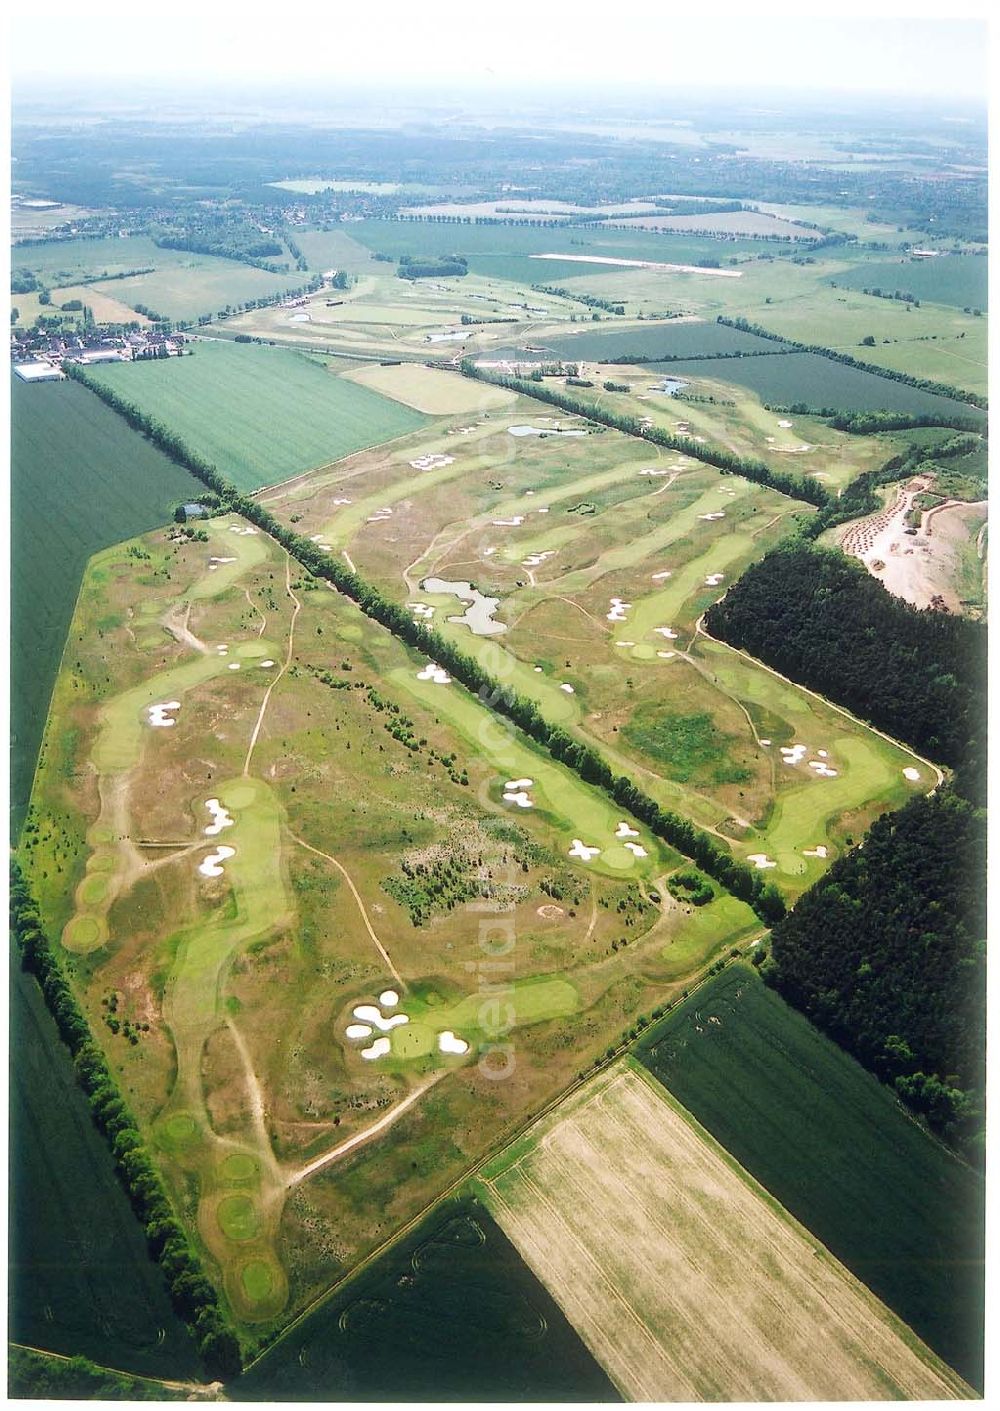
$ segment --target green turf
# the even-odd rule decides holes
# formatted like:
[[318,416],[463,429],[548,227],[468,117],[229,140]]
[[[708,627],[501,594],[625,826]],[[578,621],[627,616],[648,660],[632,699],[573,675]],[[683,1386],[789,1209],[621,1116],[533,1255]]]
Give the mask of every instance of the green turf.
[[[579,359],[594,362],[612,362],[620,358],[640,357],[649,359],[723,354],[738,351],[745,353],[772,353],[778,345],[752,334],[710,321],[684,323],[673,321],[641,323],[622,328],[617,320],[608,320],[600,326],[543,337],[540,344],[553,355],[566,359]],[[490,357],[532,358],[514,345],[491,349]],[[577,265],[577,277],[596,270],[597,266]],[[535,261],[536,268],[545,269],[548,263]],[[538,340],[529,336],[525,341],[536,344]],[[545,357],[539,353],[534,360],[545,361]]]
[[236,1241],[246,1241],[254,1238],[259,1230],[259,1220],[253,1203],[246,1195],[231,1195],[225,1197],[220,1201],[218,1209],[218,1218],[221,1229],[227,1238]]
[[974,1385],[982,1384],[982,1180],[923,1132],[894,1101],[892,1094],[763,984],[750,967],[736,965],[708,983],[639,1042],[636,1053],[660,1081],[750,1173],[937,1352]]
[[296,1326],[228,1391],[237,1400],[264,1401],[540,1401],[618,1401],[617,1393],[556,1304],[477,1200],[449,1200],[426,1216],[415,1229]]
[[425,425],[427,417],[359,385],[331,376],[321,365],[293,351],[216,341],[198,342],[191,357],[91,368],[92,375],[177,432],[191,449],[204,456],[244,491],[274,484],[368,446],[379,444]]
[[201,492],[199,483],[150,445],[86,389],[72,382],[29,385],[11,378],[12,467],[11,502],[11,735],[11,787],[12,825],[16,834],[26,808],[46,712],[83,572],[89,557],[99,550],[171,520],[174,505]]
[[738,944],[760,928],[759,920],[746,904],[727,894],[719,893],[713,900],[700,907],[692,907],[670,944],[663,948],[656,976],[665,980],[684,980],[699,968],[712,962],[724,948]]
[[248,1300],[252,1303],[261,1303],[272,1293],[274,1282],[271,1268],[269,1264],[262,1260],[251,1260],[243,1268],[240,1276],[243,1289]]

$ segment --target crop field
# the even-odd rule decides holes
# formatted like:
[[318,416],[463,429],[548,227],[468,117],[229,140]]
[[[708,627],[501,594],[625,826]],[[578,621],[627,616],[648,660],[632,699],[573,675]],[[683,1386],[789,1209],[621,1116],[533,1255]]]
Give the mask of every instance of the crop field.
[[[113,317],[108,308],[111,302],[130,307],[138,302],[175,320],[194,319],[246,301],[301,286],[304,277],[294,269],[288,274],[274,274],[230,259],[159,247],[146,235],[122,239],[116,237],[55,242],[12,249],[13,268],[32,270],[48,287],[86,284],[94,289],[88,295],[97,319]],[[124,278],[137,269],[150,272]],[[76,290],[65,297],[82,297]],[[101,282],[109,276],[115,276],[109,283]]]
[[432,369],[414,363],[401,363],[391,366],[366,366],[347,375],[348,379],[425,414],[434,415],[449,415],[478,412],[508,406],[514,399],[514,395],[502,388],[493,387],[464,378],[460,374],[442,369]]
[[695,392],[711,392],[702,383],[709,380],[746,387],[766,402],[784,405],[801,402],[813,407],[865,411],[883,409],[921,415],[935,412],[985,417],[974,409],[951,399],[835,362],[817,354],[793,352],[779,356],[653,364],[647,366],[647,372],[659,371],[668,376],[689,379]]
[[501,347],[490,353],[490,357],[507,358],[521,362],[579,359],[591,362],[612,362],[634,356],[648,359],[729,354],[734,352],[771,354],[781,345],[715,322],[670,320],[658,323],[633,323],[623,328],[622,321],[615,319],[607,326],[557,333],[555,337],[531,335],[526,341],[544,348],[545,352],[527,353],[518,346]]
[[[721,897],[698,916],[647,884],[679,866],[677,854],[635,828],[636,852],[623,846],[620,811],[522,738],[505,732],[479,702],[302,573],[253,528],[225,515],[204,523],[205,543],[170,527],[96,556],[85,579],[56,689],[21,852],[47,922],[71,955],[78,993],[229,1303],[242,1323],[267,1335],[334,1278],[347,1273],[503,1139],[662,996],[757,926],[750,908]],[[574,837],[599,840],[598,856],[578,857]],[[513,1053],[510,1082],[492,1076]],[[512,799],[515,778],[533,806]]]
[[[757,861],[791,897],[810,884],[869,817],[936,783],[937,771],[868,729],[698,632],[702,613],[744,569],[812,511],[798,502],[696,462],[568,417],[552,418],[526,397],[505,408],[466,415],[465,425],[443,423],[377,452],[363,453],[277,489],[266,498],[278,514],[296,515],[302,532],[346,557],[365,575],[480,660],[489,672],[539,704],[545,715],[598,745],[616,771],[631,774],[655,799],[717,832],[741,856]],[[564,836],[602,849],[594,868],[616,868],[625,854],[607,846],[616,821],[596,797],[587,805],[548,778],[547,760],[520,744],[509,773],[536,781],[532,802]],[[433,682],[401,675],[398,687],[439,707],[470,745],[477,727],[461,694],[441,699]],[[677,752],[682,735],[697,744],[687,766]],[[476,599],[494,605],[485,619],[476,618]],[[490,757],[490,737],[475,747]]]
[[83,571],[89,556],[108,545],[169,520],[175,503],[200,493],[202,486],[137,434],[87,390],[71,382],[30,385],[11,378],[12,465],[11,672],[16,685],[11,698],[12,718],[11,793],[13,830],[16,834],[27,803],[46,711]]
[[9,1291],[11,1302],[10,1339],[70,1356],[85,1355],[99,1363],[150,1376],[199,1378],[198,1358],[187,1331],[172,1310],[160,1272],[151,1261],[144,1238],[115,1173],[113,1162],[77,1083],[71,1059],[60,1040],[36,982],[12,961],[10,980],[10,1210]]
[[911,293],[919,299],[963,309],[970,307],[986,310],[988,298],[988,261],[985,257],[969,255],[949,255],[937,258],[917,260],[908,258],[866,261],[838,278],[837,284],[849,289],[879,288],[890,295],[897,290]]
[[789,1215],[641,1068],[622,1064],[591,1080],[507,1151],[484,1166],[477,1177],[491,1213],[566,1314],[624,1397],[636,1401],[707,1401],[947,1399],[969,1396],[969,1389]]
[[292,1330],[230,1389],[237,1400],[469,1401],[616,1401],[618,1394],[542,1283],[535,1277],[478,1200],[468,1197],[447,1200],[408,1235]]
[[94,368],[93,375],[136,403],[144,412],[166,422],[196,451],[205,456],[244,491],[279,482],[305,470],[331,462],[357,449],[389,440],[422,425],[420,415],[369,390],[344,385],[306,357],[284,350],[240,346],[226,342],[198,341],[191,357]]
[[[981,1178],[920,1130],[884,1087],[765,985],[751,969],[737,965],[711,981],[642,1038],[636,1055],[732,1156],[935,1351],[975,1386],[982,1385],[983,1291],[983,1191]],[[734,1084],[741,1101],[733,1103]]]

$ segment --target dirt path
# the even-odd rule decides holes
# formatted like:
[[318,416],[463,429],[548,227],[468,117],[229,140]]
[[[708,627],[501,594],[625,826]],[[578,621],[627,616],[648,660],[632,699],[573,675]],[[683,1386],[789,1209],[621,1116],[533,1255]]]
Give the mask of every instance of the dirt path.
[[394,1123],[435,1083],[444,1075],[444,1070],[440,1070],[368,1128],[348,1139],[286,1177],[286,1187],[291,1188],[319,1170],[331,1164],[357,1147],[369,1141]]
[[244,595],[251,609],[257,613],[261,620],[261,626],[258,633],[259,638],[263,637],[267,624],[267,619],[258,606],[253,600],[250,594],[249,589],[244,587]]
[[[148,1376],[107,1366],[103,1364],[96,1364],[99,1369],[112,1375],[128,1378],[153,1386],[157,1386],[188,1393],[187,1400],[225,1400],[222,1382],[200,1383],[192,1381],[180,1381]],[[69,1362],[73,1359],[69,1356],[31,1345],[11,1342],[10,1347],[39,1354],[60,1362]]]
[[282,1184],[282,1174],[274,1156],[266,1122],[266,1107],[263,1090],[254,1068],[252,1059],[243,1037],[234,1023],[232,1017],[227,1015],[225,1022],[242,1061],[251,1107],[252,1116],[261,1158],[267,1164],[272,1181],[279,1188]]
[[301,609],[301,603],[291,588],[290,567],[291,560],[286,551],[286,592],[294,605],[289,631],[286,657],[283,665],[266,690],[252,734],[242,772],[244,777],[248,777],[253,754],[260,732],[272,692],[287,671],[291,663],[294,644],[294,635],[296,619]]
[[355,886],[349,873],[336,858],[312,846],[293,833],[289,834],[299,846],[331,863],[344,877],[357,905],[368,933],[390,972],[405,993],[407,987],[406,983],[394,965],[388,953],[373,928],[363,901]]
[[181,609],[180,603],[171,609],[161,620],[162,624],[166,629],[177,641],[186,644],[205,656],[211,651],[207,644],[192,633],[189,628],[189,622],[192,604],[188,602],[185,607],[182,621],[180,617]]

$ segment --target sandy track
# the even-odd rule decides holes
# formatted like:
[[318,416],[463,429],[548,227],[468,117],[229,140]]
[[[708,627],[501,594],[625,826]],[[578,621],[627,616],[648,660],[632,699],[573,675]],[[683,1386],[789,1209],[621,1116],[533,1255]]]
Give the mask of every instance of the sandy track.
[[385,1115],[363,1131],[344,1141],[291,1174],[286,1179],[286,1185],[290,1188],[306,1179],[317,1171],[333,1163],[361,1145],[371,1140],[398,1120],[443,1074],[445,1070],[439,1070],[436,1074],[388,1111]]
[[498,1221],[557,1300],[625,1396],[635,1401],[947,1399],[971,1395],[970,1390],[787,1214],[769,1204],[758,1187],[649,1079],[621,1066],[589,1084],[541,1124],[535,1146],[485,1183]]
[[296,835],[290,835],[299,846],[331,863],[344,877],[357,905],[368,933],[375,945],[388,969],[403,991],[407,989],[406,983],[395,967],[388,953],[373,928],[362,899],[356,888],[350,875],[340,862],[334,857],[312,846]]
[[281,668],[266,690],[252,734],[242,772],[245,777],[249,776],[252,757],[263,723],[272,692],[287,671],[291,663],[294,644],[294,635],[296,619],[301,609],[301,603],[292,590],[291,586],[290,569],[291,560],[286,551],[286,593],[294,605],[289,631],[288,642],[285,660]]

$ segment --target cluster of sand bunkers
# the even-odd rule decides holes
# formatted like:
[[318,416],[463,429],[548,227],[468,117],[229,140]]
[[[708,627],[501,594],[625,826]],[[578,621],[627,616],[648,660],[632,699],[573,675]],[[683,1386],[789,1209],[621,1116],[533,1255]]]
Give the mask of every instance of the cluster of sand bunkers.
[[428,681],[440,685],[446,685],[451,683],[451,678],[445,671],[432,661],[428,661],[425,667],[417,673],[417,680]]
[[[371,1043],[359,1050],[363,1060],[372,1061],[382,1058],[391,1051],[391,1040],[388,1036],[392,1030],[410,1024],[410,1017],[405,1013],[397,1010],[400,995],[394,990],[388,989],[379,994],[377,1004],[362,1004],[355,1006],[352,1012],[355,1022],[346,1025],[345,1036],[353,1042],[372,1039]],[[468,1051],[470,1044],[450,1030],[444,1030],[437,1033],[437,1050],[442,1053],[460,1055]],[[379,1036],[371,1039],[375,1029],[380,1031]],[[382,1011],[398,1011],[389,1014]]]
[[332,547],[329,543],[325,542],[325,536],[322,534],[315,534],[311,536],[311,541],[317,545],[323,551],[328,552],[332,551]]
[[[806,757],[809,752],[808,746],[798,743],[793,745],[778,747],[784,764],[794,767],[799,765]],[[808,767],[814,771],[818,777],[830,778],[837,777],[838,771],[828,764],[828,751],[820,749],[816,751],[817,758],[808,761]],[[771,740],[762,738],[759,743],[765,747],[770,746]]]
[[454,457],[437,453],[428,453],[409,462],[410,467],[421,472],[444,467],[454,463]]
[[[201,876],[208,878],[221,877],[224,873],[223,864],[236,853],[234,848],[220,844],[207,854],[198,866],[197,871]],[[216,798],[205,800],[205,806],[213,820],[202,830],[205,836],[216,837],[225,829],[233,826],[234,820],[229,810]]]
[[[647,850],[640,844],[632,840],[639,836],[638,830],[633,828],[623,819],[618,824],[614,835],[615,839],[623,841],[623,846],[637,858],[644,858],[648,856]],[[585,843],[580,838],[574,838],[568,852],[570,857],[584,862],[588,862],[600,855],[602,850],[599,846]]]

